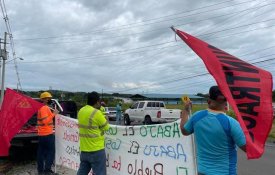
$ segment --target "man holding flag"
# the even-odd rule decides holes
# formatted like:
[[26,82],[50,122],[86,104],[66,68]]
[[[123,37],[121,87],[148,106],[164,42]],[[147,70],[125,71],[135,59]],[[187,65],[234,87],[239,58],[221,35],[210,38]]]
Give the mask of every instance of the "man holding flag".
[[226,98],[236,115],[236,117],[245,135],[246,141],[246,154],[248,159],[256,159],[262,156],[266,140],[272,127],[273,114],[272,107],[272,90],[273,82],[271,73],[267,71],[257,67],[234,56],[197,38],[185,32],[178,30],[173,27],[171,27],[174,32],[202,59],[207,69],[216,81],[222,93]]
[[188,121],[188,116],[190,109],[191,104],[190,101],[185,103],[181,118],[180,126],[182,134],[187,136],[194,133],[195,137],[195,141],[197,149],[197,159],[198,169],[199,175],[233,175],[237,174],[237,158],[236,145],[246,152],[246,142],[244,134],[238,122],[234,119],[224,113],[224,110],[227,103],[225,96],[221,92],[217,86],[212,86],[209,91],[208,108],[207,110],[203,110],[196,112]]

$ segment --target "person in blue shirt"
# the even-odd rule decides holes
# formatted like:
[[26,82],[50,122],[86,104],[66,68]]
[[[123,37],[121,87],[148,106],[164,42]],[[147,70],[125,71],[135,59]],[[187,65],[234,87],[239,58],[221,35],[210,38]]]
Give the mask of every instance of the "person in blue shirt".
[[120,111],[122,111],[121,104],[123,103],[119,102],[116,107],[116,125],[122,124],[121,123],[122,112]]
[[241,128],[239,123],[233,118],[223,113],[227,103],[225,96],[220,91],[218,86],[212,86],[209,91],[208,109],[199,111],[195,113],[188,119],[189,112],[191,107],[191,102],[184,103],[184,109],[182,112],[180,126],[182,134],[186,136],[194,133],[195,139],[197,161],[198,175],[237,175],[237,156],[236,145],[242,150],[246,152],[246,142],[244,134]]

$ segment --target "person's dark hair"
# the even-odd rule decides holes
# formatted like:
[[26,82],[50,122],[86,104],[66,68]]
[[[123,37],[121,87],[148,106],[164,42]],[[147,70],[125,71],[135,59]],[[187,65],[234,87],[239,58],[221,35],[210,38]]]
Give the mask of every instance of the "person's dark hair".
[[100,99],[100,97],[98,93],[93,91],[94,92],[88,93],[87,102],[87,104],[92,106],[96,104]]
[[226,101],[226,98],[225,97],[220,90],[218,86],[212,86],[209,91],[209,97],[211,100],[220,101]]

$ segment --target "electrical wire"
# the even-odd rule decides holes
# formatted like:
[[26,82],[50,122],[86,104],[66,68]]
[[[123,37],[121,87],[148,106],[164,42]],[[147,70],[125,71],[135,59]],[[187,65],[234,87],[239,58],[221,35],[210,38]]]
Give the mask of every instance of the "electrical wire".
[[[149,85],[145,85],[140,87],[125,89],[126,90],[120,90],[114,91],[112,92],[120,93],[136,90],[142,88],[148,88],[148,86],[156,86],[166,84],[170,84],[172,82],[178,82],[185,79],[189,79],[188,80],[192,78],[203,77],[201,76],[211,75],[208,72],[206,73],[202,73],[195,75],[185,77],[181,78],[179,78],[172,80],[156,83],[158,82],[156,82]],[[251,63],[254,64],[252,65],[260,63],[267,62],[274,60],[275,60],[275,58],[272,58],[268,59],[260,61],[255,62]],[[187,86],[185,82],[182,86],[183,87],[188,87],[188,86],[188,84]],[[198,82],[194,84],[199,85],[202,84]],[[194,85],[193,82],[189,85],[191,87],[190,85]],[[162,91],[160,90],[162,89],[158,90],[158,91]],[[169,88],[164,88],[167,89]],[[209,81],[208,79],[207,81]]]
[[[224,6],[226,7],[212,9],[205,11],[192,14],[175,18],[170,19],[166,19],[164,20],[146,24],[138,25],[133,25],[136,24],[145,23],[152,20],[152,19],[147,20],[140,22],[123,25],[120,26],[127,26],[123,28],[110,28],[97,30],[89,32],[80,33],[81,34],[64,35],[52,36],[48,37],[30,38],[16,39],[19,40],[37,40],[50,39],[66,37],[77,36],[85,34],[86,35],[87,33],[90,34],[96,34],[108,31],[115,31],[124,29],[128,29],[130,28],[143,26],[150,25],[157,23],[169,21],[177,19],[180,19],[188,17],[206,13],[215,11],[216,10],[220,10],[226,8],[232,7],[243,4],[247,3],[251,3],[252,0],[247,1],[234,4],[230,6]],[[178,15],[183,13],[187,13],[201,9],[206,8],[213,6],[220,5],[221,3],[217,3],[212,5],[203,7],[196,9],[186,11],[175,14],[173,15]],[[156,18],[156,19],[160,19],[165,17],[158,17],[160,18]],[[223,3],[225,3],[229,1],[224,1]],[[167,15],[170,16],[172,15]]]
[[18,69],[16,58],[17,58],[15,50],[15,48],[13,40],[12,32],[10,23],[8,17],[6,9],[5,2],[6,1],[2,0],[1,2],[0,0],[0,5],[5,23],[6,28],[9,35],[10,41],[11,51],[12,49],[12,55],[14,62],[15,69],[18,83],[20,90],[22,90],[21,82],[19,74]]
[[[109,55],[105,55],[101,54],[103,55],[95,55],[93,56],[97,57],[100,56],[98,57],[103,56],[107,56]],[[127,52],[125,51],[117,51],[120,52]],[[146,46],[144,47],[140,47],[142,48],[146,48]],[[49,62],[52,62],[52,60],[49,60]],[[138,48],[133,48],[136,49],[140,49]],[[227,29],[224,31],[228,30],[230,29]],[[210,32],[210,34],[208,33],[210,36],[211,34]],[[139,53],[141,52],[137,52],[135,53]],[[206,35],[207,35],[207,34],[203,34]],[[54,62],[56,61],[55,59]],[[174,80],[169,80],[172,81]],[[255,30],[254,28],[253,30]],[[247,32],[246,30],[245,32]],[[109,56],[111,56],[110,54]],[[113,54],[112,56],[114,56]],[[117,56],[116,54],[115,56]],[[73,59],[72,57],[71,59]],[[67,61],[69,61],[68,59]],[[251,31],[252,31],[252,30],[251,29]],[[221,32],[222,32],[222,31],[221,30]],[[212,33],[213,35],[213,32]],[[223,35],[223,37],[224,37],[224,36]],[[164,42],[164,44],[165,44],[165,43]],[[167,44],[167,43],[166,42],[166,44]],[[148,45],[148,47],[149,47],[149,46]],[[153,47],[153,46],[152,45],[152,47]],[[127,49],[127,51],[128,51],[128,50]],[[75,58],[75,57],[74,56],[74,58]],[[44,61],[43,60],[43,62],[44,62]]]
[[[127,49],[127,50],[112,52],[114,53],[103,54],[105,53],[99,54],[98,54],[87,56],[74,57],[61,59],[47,60],[40,61],[36,61],[24,62],[24,64],[29,63],[34,63],[49,62],[53,62],[59,61],[57,62],[64,61],[77,61],[81,60],[88,59],[91,57],[106,57],[110,56],[115,53],[126,52],[128,50],[133,50],[131,49]],[[227,36],[237,35],[239,34],[248,32],[256,30],[263,29],[267,28],[274,27],[275,25],[273,25],[271,26],[261,27],[253,29],[247,30],[240,32],[235,33],[221,36],[216,36],[209,38],[211,39],[223,37],[229,37]],[[143,48],[147,48],[152,47],[159,45],[162,45],[175,42],[176,41],[166,41],[168,42],[159,43],[152,45],[144,46],[137,48],[132,48],[135,50]],[[142,52],[134,52],[136,53],[140,53],[145,51],[140,51]],[[131,52],[127,53],[130,54],[130,53]],[[274,20],[275,20],[275,19],[271,19]],[[206,35],[208,34],[203,34]]]

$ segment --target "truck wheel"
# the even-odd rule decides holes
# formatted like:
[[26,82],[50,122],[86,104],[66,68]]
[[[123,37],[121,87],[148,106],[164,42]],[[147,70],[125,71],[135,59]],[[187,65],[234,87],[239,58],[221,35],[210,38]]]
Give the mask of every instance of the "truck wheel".
[[124,125],[128,126],[128,124],[129,126],[131,122],[129,117],[130,116],[126,115],[124,117]]
[[144,122],[145,125],[151,125],[152,123],[151,117],[150,116],[146,116]]

